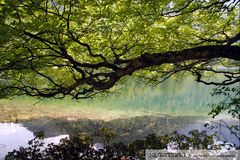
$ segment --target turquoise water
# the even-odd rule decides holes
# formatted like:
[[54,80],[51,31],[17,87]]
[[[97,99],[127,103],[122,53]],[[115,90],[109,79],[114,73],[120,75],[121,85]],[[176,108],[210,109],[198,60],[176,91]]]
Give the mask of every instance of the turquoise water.
[[35,105],[34,104],[39,100],[27,97],[17,97],[13,100],[5,102],[6,103],[17,106],[17,108],[21,109],[21,106],[34,106],[33,108],[36,108],[40,106],[45,106],[45,110],[53,110],[52,107],[54,107],[55,112],[63,110],[67,113],[74,111],[87,111],[98,114],[111,115],[114,117],[114,115],[125,114],[127,115],[132,114],[136,115],[141,114],[163,114],[179,116],[206,116],[210,109],[206,106],[210,103],[216,102],[218,97],[211,97],[210,93],[211,93],[213,86],[207,86],[200,83],[195,82],[192,77],[187,77],[183,79],[178,79],[172,78],[159,85],[155,86],[146,85],[142,83],[132,80],[128,80],[127,84],[118,87],[122,89],[117,93],[113,93],[102,97],[98,97],[91,99],[86,99],[77,101],[73,100],[69,97],[62,100],[50,99],[45,99]]
[[[206,115],[210,108],[207,108],[207,104],[211,103],[216,101],[216,98],[210,96],[213,87],[210,87],[196,82],[190,77],[178,80],[173,78],[157,86],[152,87],[141,84],[131,81],[128,86],[126,86],[123,92],[120,96],[116,97],[113,96],[113,101],[118,103],[113,103],[116,107],[121,108],[128,110],[139,110],[147,112],[151,112],[174,115]],[[111,103],[107,102],[106,106],[107,105],[111,105]]]
[[192,77],[188,77],[183,79],[176,79],[172,78],[168,80],[163,83],[156,86],[152,86],[137,82],[133,80],[129,80],[127,84],[122,86],[119,93],[110,94],[110,95],[99,98],[84,100],[80,100],[79,103],[67,98],[63,101],[44,100],[41,104],[46,104],[72,106],[85,106],[91,108],[97,108],[120,111],[119,110],[131,112],[143,112],[164,114],[177,115],[205,115],[209,112],[209,108],[206,106],[210,103],[217,102],[217,97],[211,97],[210,93],[211,93],[213,86],[208,86],[195,82]]
[[66,134],[73,135],[81,132],[93,134],[97,132],[103,127],[112,128],[116,130],[117,136],[116,141],[130,142],[136,139],[140,139],[150,134],[155,133],[159,135],[166,134],[181,130],[192,124],[201,123],[207,119],[207,115],[210,109],[206,106],[210,103],[215,103],[220,97],[211,97],[211,93],[214,86],[208,86],[195,82],[192,77],[186,77],[182,78],[171,78],[163,83],[156,86],[146,85],[143,83],[138,82],[133,79],[129,79],[125,85],[118,85],[119,92],[101,97],[77,101],[68,97],[62,100],[50,99],[45,99],[35,105],[35,103],[39,100],[24,96],[18,97],[12,100],[0,100],[0,118],[4,123],[4,120],[14,122],[18,121],[24,127],[32,133],[43,131],[46,137],[52,137]]

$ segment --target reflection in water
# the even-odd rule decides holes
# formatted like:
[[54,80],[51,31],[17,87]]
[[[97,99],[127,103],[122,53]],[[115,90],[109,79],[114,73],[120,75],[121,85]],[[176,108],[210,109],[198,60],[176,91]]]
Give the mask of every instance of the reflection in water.
[[133,82],[129,83],[129,85],[125,87],[124,92],[120,97],[114,97],[114,100],[118,102],[117,106],[125,109],[149,112],[155,112],[163,114],[178,115],[205,115],[209,111],[206,107],[209,102],[215,101],[210,95],[212,88],[208,86],[195,82],[192,78],[188,77],[183,79],[174,79],[172,78],[165,82],[155,87],[145,86]]
[[[1,132],[0,133],[0,160],[4,159],[5,155],[10,151],[17,149],[21,146],[25,147],[28,146],[28,141],[34,138],[34,137],[33,133],[26,128],[21,125],[22,124],[6,123],[0,123]],[[69,135],[59,135],[61,136],[52,137],[44,139],[45,145],[46,146],[51,143],[57,144],[58,143],[60,139],[67,137]]]
[[[142,139],[148,135],[154,133],[158,135],[161,135],[173,133],[174,131],[178,131],[183,134],[188,134],[189,131],[194,129],[203,130],[207,130],[207,133],[212,134],[210,133],[216,132],[220,136],[221,140],[226,140],[238,146],[240,145],[238,140],[231,133],[227,128],[223,126],[220,131],[219,128],[210,129],[203,127],[205,123],[210,123],[210,125],[216,125],[217,120],[214,121],[205,117],[201,117],[179,116],[138,116],[138,117],[122,119],[117,119],[109,121],[89,120],[86,119],[70,121],[65,119],[36,119],[29,121],[25,121],[21,124],[5,123],[0,123],[2,130],[0,133],[0,160],[8,151],[12,151],[14,149],[18,149],[20,145],[23,146],[27,146],[27,141],[33,138],[33,133],[43,131],[45,136],[45,145],[51,143],[58,143],[60,139],[67,137],[69,133],[69,135],[75,135],[79,133],[87,133],[94,136],[95,134],[99,132],[100,128],[105,127],[115,129],[117,136],[112,142],[122,142],[127,143],[132,142],[137,139]],[[103,143],[102,139],[99,137],[95,137],[93,143]],[[236,124],[239,122],[235,120],[225,119],[228,124]]]
[[7,152],[20,147],[20,145],[23,146],[27,146],[27,142],[34,137],[32,132],[26,129],[26,128],[19,124],[7,123],[0,123],[1,132],[0,133],[0,159],[3,159],[5,155]]
[[[197,123],[193,123],[182,129],[178,132],[182,134],[188,135],[189,131],[194,130],[204,131],[204,130],[208,133],[206,134],[210,134],[214,133],[218,138],[217,142],[218,141],[226,141],[231,143],[235,145],[235,147],[240,147],[240,142],[239,138],[240,134],[239,131],[235,130],[230,126],[235,125],[239,127],[240,127],[240,121],[236,119],[234,119],[227,117],[220,117],[222,118],[211,119],[209,118],[204,120]],[[206,126],[205,128],[205,124],[209,124]],[[233,131],[235,132],[232,132]]]
[[[38,100],[27,97],[18,97],[13,100],[0,100],[0,122],[15,121],[21,122],[25,129],[20,125],[15,126],[16,130],[12,131],[8,127],[5,131],[1,129],[0,136],[0,153],[5,151],[6,146],[3,144],[10,144],[15,145],[14,148],[18,148],[17,145],[25,145],[33,136],[32,132],[44,131],[46,137],[51,137],[66,134],[75,134],[81,132],[93,134],[103,127],[115,128],[118,136],[115,141],[131,142],[135,139],[140,139],[151,133],[162,134],[167,134],[185,127],[189,124],[203,120],[210,109],[205,106],[210,103],[216,101],[216,97],[212,98],[210,94],[212,87],[211,87],[194,82],[192,78],[188,77],[189,78],[177,79],[172,78],[165,82],[155,87],[147,86],[133,80],[129,80],[128,84],[122,86],[121,92],[105,97],[100,97],[77,102],[69,98],[62,100],[45,99],[33,107],[33,104]],[[22,134],[18,134],[18,130],[22,130]],[[4,134],[9,136],[4,138]],[[15,134],[24,138],[15,136]],[[20,140],[24,142],[17,143]]]
[[116,119],[110,121],[90,120],[86,119],[82,119],[71,121],[64,119],[35,119],[30,121],[26,121],[22,122],[23,126],[27,127],[30,131],[34,132],[38,132],[43,131],[46,137],[59,136],[57,135],[66,134],[75,135],[78,133],[85,133],[92,134],[97,133],[103,127],[111,128],[117,131],[117,137],[114,141],[130,142],[136,139],[141,139],[150,134],[156,133],[157,135],[169,134],[175,131],[180,130],[185,127],[192,122],[197,122],[201,120],[205,119],[205,117],[199,117],[193,116],[195,117],[185,116],[156,116],[150,115],[152,116],[139,116],[130,118]]
[[[46,138],[45,140],[46,144],[54,142],[56,143],[59,142],[59,139],[66,137],[68,134],[75,135],[82,132],[94,135],[96,133],[103,127],[112,128],[116,130],[117,136],[114,142],[119,142],[119,141],[127,143],[135,140],[136,139],[141,139],[148,135],[153,133],[160,134],[164,134],[171,133],[176,130],[179,130],[185,126],[190,122],[194,122],[203,118],[197,117],[189,117],[155,116],[138,116],[138,117],[122,119],[117,119],[110,121],[91,120],[85,119],[71,121],[64,119],[52,119],[46,118],[23,121],[22,124],[6,123],[0,123],[1,132],[0,133],[0,160],[10,151],[17,149],[21,146],[27,146],[28,141],[34,138],[34,133],[38,132],[43,131]],[[95,142],[102,142],[102,140],[96,137]]]
[[80,118],[110,120],[118,118],[139,116],[157,114],[155,115],[163,114],[179,116],[206,116],[209,111],[208,104],[216,101],[218,97],[211,97],[210,94],[212,87],[197,83],[190,77],[182,79],[176,79],[172,78],[165,82],[155,87],[147,86],[131,79],[127,85],[122,85],[122,90],[118,93],[103,97],[99,97],[92,99],[82,100],[77,102],[68,97],[63,100],[45,99],[33,107],[33,104],[39,100],[27,97],[18,97],[11,101],[0,101],[0,110],[2,114],[0,114],[0,121],[16,121],[26,119],[49,117],[55,118],[78,119]]

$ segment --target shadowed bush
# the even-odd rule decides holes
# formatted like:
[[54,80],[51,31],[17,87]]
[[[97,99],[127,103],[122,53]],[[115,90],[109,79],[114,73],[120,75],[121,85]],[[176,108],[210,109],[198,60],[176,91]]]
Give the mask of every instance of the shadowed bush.
[[[128,157],[128,159],[144,159],[145,151],[147,149],[165,149],[169,147],[173,149],[191,149],[189,148],[198,149],[217,149],[220,147],[214,145],[213,139],[214,135],[207,135],[205,131],[200,132],[197,130],[193,130],[189,132],[190,136],[182,135],[176,132],[170,135],[158,136],[154,134],[148,135],[145,139],[139,140],[135,140],[134,142],[127,144],[127,145],[121,142],[119,143],[115,143],[111,145],[107,144],[104,148],[98,149],[94,149],[93,146],[89,140],[84,140],[80,135],[73,137],[61,139],[59,144],[54,146],[53,142],[46,147],[44,147],[43,137],[37,137],[30,141],[29,142],[29,147],[20,147],[19,150],[10,151],[6,157],[6,160],[11,160],[15,159],[22,160],[34,160],[47,159],[51,160],[55,159],[62,160],[66,159],[71,160],[75,159],[88,160],[115,160],[120,159],[124,157]],[[89,136],[84,136],[88,139],[89,139]]]

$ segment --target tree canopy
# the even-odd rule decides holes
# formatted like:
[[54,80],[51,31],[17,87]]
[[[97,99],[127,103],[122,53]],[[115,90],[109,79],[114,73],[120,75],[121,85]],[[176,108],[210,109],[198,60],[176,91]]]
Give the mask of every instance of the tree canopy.
[[[188,72],[195,76],[197,81],[207,84],[224,85],[229,85],[240,81],[239,71],[240,49],[240,22],[239,18],[240,6],[239,0],[121,0],[4,0],[0,0],[0,59],[0,98],[11,96],[26,94],[31,96],[60,98],[69,95],[76,99],[90,97],[100,92],[108,91],[125,76],[134,76],[152,82],[159,83],[179,72]],[[203,76],[207,74],[222,74],[226,78],[222,81],[206,81]]]

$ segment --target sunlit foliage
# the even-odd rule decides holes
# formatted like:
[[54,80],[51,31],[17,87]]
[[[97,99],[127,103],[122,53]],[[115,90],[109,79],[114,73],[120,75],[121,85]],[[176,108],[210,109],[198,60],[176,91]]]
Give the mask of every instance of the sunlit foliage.
[[[0,0],[0,30],[1,34],[0,41],[0,80],[1,98],[25,94],[32,96],[61,98],[69,95],[77,99],[91,97],[101,92],[114,90],[113,86],[125,77],[131,75],[142,78],[148,82],[159,83],[176,73],[186,71],[196,76],[196,80],[208,84],[202,77],[206,74],[224,74],[228,82],[212,83],[226,85],[239,82],[239,71],[234,70],[220,70],[213,67],[224,64],[228,69],[229,64],[235,64],[231,59],[239,61],[239,5],[239,0],[180,0],[176,1],[168,0],[155,0],[151,1],[135,0],[123,0],[119,1],[113,0],[38,0],[34,1],[30,0]],[[221,57],[229,58],[224,61]]]

